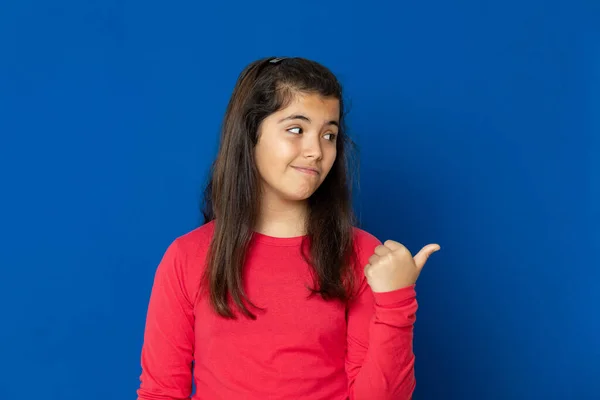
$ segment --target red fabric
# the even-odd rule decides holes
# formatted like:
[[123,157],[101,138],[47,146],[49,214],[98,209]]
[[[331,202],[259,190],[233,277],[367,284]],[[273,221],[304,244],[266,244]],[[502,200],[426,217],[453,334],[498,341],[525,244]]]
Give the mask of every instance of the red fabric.
[[308,266],[299,254],[301,238],[275,238],[257,234],[250,247],[245,275],[245,286],[250,299],[265,311],[250,308],[258,317],[254,321],[244,317],[236,310],[237,320],[228,320],[220,317],[212,311],[206,298],[196,299],[202,270],[214,225],[209,223],[174,240],[165,253],[157,269],[148,309],[141,359],[141,383],[137,392],[139,400],[163,400],[188,399],[192,394],[192,380],[197,388],[192,400],[273,400],[277,399],[356,400],[411,399],[415,384],[412,339],[417,304],[414,285],[387,293],[373,293],[367,283],[362,269],[380,241],[365,231],[354,229],[361,265],[356,268],[359,285],[359,296],[348,305],[338,301],[325,301],[319,296],[308,298],[306,286],[312,284]]

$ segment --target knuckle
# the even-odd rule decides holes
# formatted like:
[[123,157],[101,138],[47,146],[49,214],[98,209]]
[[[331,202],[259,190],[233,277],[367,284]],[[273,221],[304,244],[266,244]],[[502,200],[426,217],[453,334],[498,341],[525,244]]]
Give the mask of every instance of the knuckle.
[[386,240],[382,245],[388,249],[394,249],[398,247],[398,243],[392,240]]
[[410,255],[410,251],[405,246],[401,246],[403,247],[399,249],[399,252],[403,255]]

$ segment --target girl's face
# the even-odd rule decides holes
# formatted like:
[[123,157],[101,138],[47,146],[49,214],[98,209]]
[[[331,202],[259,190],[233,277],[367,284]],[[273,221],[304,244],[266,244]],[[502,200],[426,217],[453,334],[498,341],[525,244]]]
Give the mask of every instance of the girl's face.
[[267,117],[259,127],[258,142],[254,148],[256,165],[262,182],[263,195],[282,201],[302,201],[310,197],[322,183],[331,169],[336,158],[336,142],[339,129],[339,101],[334,98],[326,98],[316,94],[297,94],[289,106]]

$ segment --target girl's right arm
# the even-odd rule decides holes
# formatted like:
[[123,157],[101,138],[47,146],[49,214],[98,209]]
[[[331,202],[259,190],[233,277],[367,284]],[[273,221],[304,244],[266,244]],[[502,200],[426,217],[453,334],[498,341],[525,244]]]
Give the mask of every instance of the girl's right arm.
[[194,350],[194,319],[193,304],[186,289],[184,277],[184,267],[177,240],[175,240],[166,251],[156,271],[148,308],[141,358],[142,372],[140,378],[141,385],[137,391],[138,400],[176,400],[189,399],[192,391],[192,366]]

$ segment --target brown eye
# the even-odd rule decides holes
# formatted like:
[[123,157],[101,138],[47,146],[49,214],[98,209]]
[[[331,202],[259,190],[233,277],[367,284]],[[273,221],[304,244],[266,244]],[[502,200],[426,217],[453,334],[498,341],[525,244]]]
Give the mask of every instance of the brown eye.
[[[298,127],[293,127],[295,128],[291,128],[286,131],[296,134],[302,134],[302,128]],[[292,130],[298,130],[298,132],[292,132]]]
[[325,135],[326,140],[333,141],[334,141],[337,135],[332,133],[329,133]]

